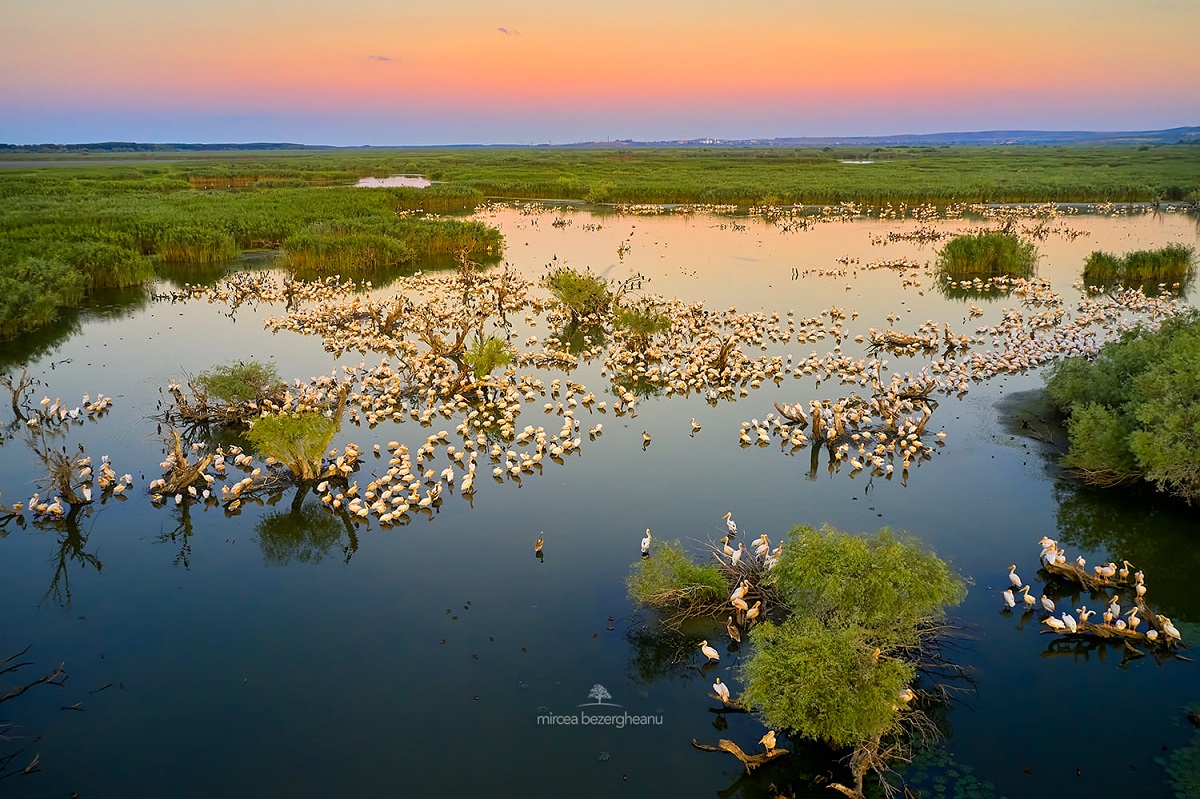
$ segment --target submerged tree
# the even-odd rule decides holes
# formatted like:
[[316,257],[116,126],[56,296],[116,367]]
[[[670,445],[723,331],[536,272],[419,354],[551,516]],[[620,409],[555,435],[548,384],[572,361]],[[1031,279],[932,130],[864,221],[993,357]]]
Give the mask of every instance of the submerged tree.
[[[722,697],[726,706],[753,709],[767,726],[840,749],[849,748],[853,786],[833,785],[848,796],[863,797],[865,776],[875,771],[886,791],[889,763],[906,758],[914,740],[933,736],[937,728],[916,705],[917,693],[911,688],[921,671],[944,675],[955,670],[941,656],[938,643],[948,630],[944,611],[965,597],[965,581],[948,565],[914,539],[898,537],[886,528],[871,537],[853,536],[831,528],[794,527],[780,548],[761,559],[751,554],[735,557],[714,546],[720,566],[697,566],[676,546],[660,546],[636,565],[627,585],[633,598],[664,613],[666,622],[703,615],[722,617],[733,608],[727,627],[749,624],[750,654],[741,660],[740,676],[746,688],[737,703]],[[723,741],[720,749],[736,753],[737,746]],[[738,603],[725,599],[736,585]],[[751,601],[763,609],[746,610]]]

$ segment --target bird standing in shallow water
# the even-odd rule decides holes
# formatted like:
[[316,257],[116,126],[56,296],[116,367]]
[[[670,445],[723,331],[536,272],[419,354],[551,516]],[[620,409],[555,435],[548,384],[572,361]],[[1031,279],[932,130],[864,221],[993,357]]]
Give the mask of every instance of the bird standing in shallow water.
[[715,661],[719,662],[719,653],[715,649],[708,645],[707,639],[700,642],[700,648],[703,655],[710,661]]

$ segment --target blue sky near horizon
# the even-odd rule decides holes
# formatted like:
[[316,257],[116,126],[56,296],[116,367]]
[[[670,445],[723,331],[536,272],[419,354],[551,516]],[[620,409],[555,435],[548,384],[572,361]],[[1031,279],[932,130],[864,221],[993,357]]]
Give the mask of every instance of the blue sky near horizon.
[[1192,40],[1200,25],[1200,3],[1193,0],[1056,0],[860,2],[853,5],[757,0],[734,6],[709,0],[642,2],[623,0],[580,6],[533,0],[487,3],[476,0],[411,8],[379,0],[362,0],[347,8],[326,0],[213,0],[166,5],[148,0],[41,0],[7,9],[0,33],[0,143],[127,141],[226,142],[271,141],[343,145],[563,142],[630,138],[641,140],[859,135],[1000,129],[1135,130],[1200,124],[1200,51]]

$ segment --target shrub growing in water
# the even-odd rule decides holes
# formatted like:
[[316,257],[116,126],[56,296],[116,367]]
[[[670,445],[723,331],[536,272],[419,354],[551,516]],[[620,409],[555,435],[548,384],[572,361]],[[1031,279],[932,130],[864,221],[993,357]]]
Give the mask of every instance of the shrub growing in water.
[[722,603],[728,593],[724,577],[715,565],[696,565],[683,549],[679,541],[655,543],[652,556],[642,558],[635,566],[627,580],[627,588],[630,597],[641,606],[674,611],[688,611],[694,608],[706,609],[716,603]]
[[305,412],[296,414],[270,415],[255,419],[246,436],[260,454],[274,458],[285,464],[297,480],[310,481],[317,478],[324,453],[338,428],[338,422],[318,412]]
[[1074,359],[1057,363],[1048,374],[1046,394],[1068,417],[1069,448],[1063,464],[1078,471],[1085,480],[1105,486],[1137,477],[1150,481],[1160,490],[1192,502],[1200,499],[1200,312],[1192,311],[1183,316],[1165,321],[1156,333],[1139,329],[1125,333],[1120,340],[1105,345],[1093,361]]
[[1187,284],[1194,275],[1193,248],[1179,244],[1172,244],[1156,250],[1138,250],[1119,256],[1101,251],[1093,251],[1084,263],[1083,280],[1090,285],[1117,283],[1132,285],[1172,281]]
[[542,283],[569,312],[573,323],[577,323],[583,318],[592,314],[604,314],[609,308],[612,301],[612,295],[607,283],[604,279],[588,272],[581,272],[566,266],[559,266],[543,278]]
[[619,306],[614,309],[614,327],[625,332],[633,349],[644,350],[654,336],[669,330],[671,323],[670,317],[648,305],[636,305],[631,307]]
[[937,267],[945,278],[959,281],[979,278],[983,280],[1004,275],[1015,277],[1029,277],[1033,274],[1037,260],[1037,252],[1033,244],[1022,240],[1014,234],[997,231],[987,231],[976,234],[961,235],[949,241],[938,255]]
[[210,399],[216,399],[231,404],[237,404],[277,397],[285,388],[274,364],[263,363],[251,360],[219,366],[201,373],[196,379],[196,383]]

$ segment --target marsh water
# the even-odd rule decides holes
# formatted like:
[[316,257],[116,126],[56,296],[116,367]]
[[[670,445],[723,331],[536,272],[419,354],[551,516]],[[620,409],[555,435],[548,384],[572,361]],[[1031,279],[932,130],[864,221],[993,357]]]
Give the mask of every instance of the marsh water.
[[[749,539],[764,531],[777,541],[793,524],[829,524],[851,532],[887,527],[917,535],[971,580],[969,596],[952,614],[965,630],[954,656],[970,673],[956,702],[936,713],[945,737],[905,772],[928,796],[1171,796],[1162,758],[1191,739],[1183,708],[1200,700],[1200,671],[1184,658],[1128,658],[1119,647],[1070,646],[1041,632],[1040,615],[1001,611],[1009,563],[1041,594],[1037,540],[1047,534],[1092,563],[1129,560],[1145,572],[1151,605],[1174,620],[1188,643],[1200,634],[1200,553],[1195,512],[1153,495],[1085,490],[1057,470],[1045,448],[1010,422],[1016,400],[1042,383],[1042,369],[972,384],[964,395],[942,397],[931,425],[947,434],[935,457],[889,479],[811,464],[810,451],[738,445],[740,422],[772,413],[774,404],[837,396],[845,390],[807,377],[767,383],[732,402],[651,394],[627,414],[577,408],[582,428],[605,425],[578,453],[518,481],[481,479],[470,502],[456,494],[402,526],[344,525],[319,511],[315,494],[297,512],[290,492],[277,505],[249,506],[230,518],[218,506],[151,506],[146,485],[162,473],[163,440],[154,417],[167,382],[245,357],[270,359],[286,380],[327,373],[339,362],[313,337],[263,331],[263,320],[280,309],[155,299],[185,282],[213,281],[223,269],[271,269],[269,263],[234,263],[209,271],[170,270],[152,290],[108,293],[43,335],[4,346],[7,366],[26,360],[42,394],[75,404],[83,393],[111,395],[115,405],[101,420],[72,426],[61,443],[111,457],[118,473],[132,472],[134,489],[80,517],[79,524],[6,525],[0,543],[2,657],[28,646],[24,667],[0,687],[66,665],[64,687],[40,686],[2,707],[39,759],[40,773],[0,781],[0,794],[17,796],[486,795],[567,796],[826,796],[836,762],[820,747],[781,741],[796,753],[747,778],[736,759],[692,747],[727,737],[753,749],[764,729],[750,716],[721,712],[707,694],[716,675],[738,692],[738,652],[719,628],[697,627],[681,641],[665,634],[630,604],[624,585],[644,530],[694,547],[720,536],[727,511]],[[843,351],[862,351],[852,337],[870,327],[912,330],[929,318],[966,330],[997,323],[1013,298],[972,298],[984,315],[968,320],[968,300],[946,299],[927,276],[904,286],[893,270],[864,268],[883,257],[932,261],[933,245],[885,239],[917,222],[859,218],[789,231],[754,217],[626,214],[499,209],[482,214],[506,235],[505,260],[531,278],[560,262],[617,279],[644,275],[643,290],[724,308],[814,316],[833,306],[856,310]],[[1039,244],[1039,271],[1072,306],[1086,253],[1200,243],[1196,217],[1176,213],[1067,215],[1060,222],[1081,235],[1052,234]],[[370,449],[396,439],[415,449],[430,432],[457,422],[438,418],[431,430],[413,422],[343,427],[335,444],[353,441],[366,452],[360,479],[388,468]],[[16,425],[0,447],[0,500],[10,503],[32,494],[39,471]],[[652,718],[647,724],[548,726],[538,716],[578,714],[600,684],[620,712]],[[769,345],[769,354],[824,354],[832,339]],[[597,362],[569,374],[599,395],[611,391]],[[559,424],[539,401],[526,407],[517,424]],[[699,639],[717,643],[721,664],[700,669]],[[938,226],[963,230],[979,220],[954,220]],[[1102,601],[1075,595],[1060,606]]]

